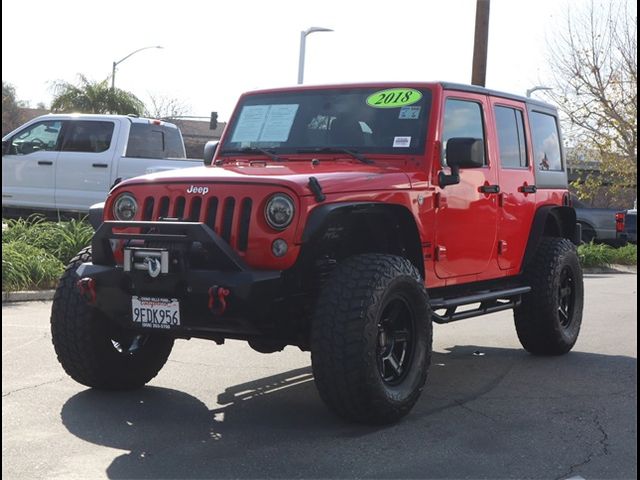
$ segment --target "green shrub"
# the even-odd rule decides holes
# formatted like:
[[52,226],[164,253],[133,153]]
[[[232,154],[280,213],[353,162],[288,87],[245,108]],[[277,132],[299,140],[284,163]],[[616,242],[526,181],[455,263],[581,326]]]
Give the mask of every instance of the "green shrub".
[[18,241],[5,242],[3,234],[2,255],[2,291],[12,291],[30,289],[40,289],[53,288],[64,269],[62,262],[43,249]]
[[57,222],[46,221],[42,216],[32,215],[26,219],[8,220],[2,222],[7,224],[7,229],[3,231],[2,240],[3,245],[8,242],[22,242],[45,250],[66,265],[73,256],[79,251],[90,244],[93,233],[92,227],[84,221],[73,219],[69,221]]
[[612,263],[616,264],[627,265],[637,265],[637,245],[632,244],[628,244],[624,246],[613,250]]
[[637,245],[629,244],[623,247],[618,248],[614,248],[608,245],[591,243],[578,246],[578,254],[583,267],[596,267],[609,266],[613,264],[632,265],[637,265]]

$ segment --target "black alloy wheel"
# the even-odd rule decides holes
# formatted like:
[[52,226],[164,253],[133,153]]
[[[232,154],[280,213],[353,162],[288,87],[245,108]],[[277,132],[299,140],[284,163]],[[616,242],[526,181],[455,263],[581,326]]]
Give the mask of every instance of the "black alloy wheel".
[[568,266],[564,266],[560,276],[558,296],[558,310],[560,323],[562,327],[566,329],[570,327],[573,318],[573,314],[575,303],[575,281],[572,269]]
[[385,384],[396,385],[402,382],[406,376],[413,357],[415,337],[415,315],[406,300],[401,295],[391,299],[383,310],[380,322],[378,324],[378,351],[377,356],[379,373]]

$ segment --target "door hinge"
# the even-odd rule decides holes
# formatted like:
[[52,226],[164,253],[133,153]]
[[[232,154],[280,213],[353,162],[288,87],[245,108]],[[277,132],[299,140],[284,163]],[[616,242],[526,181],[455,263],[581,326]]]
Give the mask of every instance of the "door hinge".
[[447,250],[445,246],[440,245],[436,247],[435,252],[435,259],[436,261],[440,261],[446,259],[447,254]]

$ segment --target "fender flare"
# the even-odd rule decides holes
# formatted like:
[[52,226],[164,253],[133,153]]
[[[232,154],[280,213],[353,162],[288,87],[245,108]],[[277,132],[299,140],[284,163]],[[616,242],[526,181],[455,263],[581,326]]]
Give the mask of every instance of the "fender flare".
[[[541,241],[544,236],[556,236],[569,239],[576,245],[579,245],[581,240],[581,227],[577,222],[576,211],[570,206],[545,205],[538,208],[534,216],[523,261],[523,269],[532,260]],[[552,231],[546,229],[551,225]]]
[[88,220],[95,232],[103,222],[103,217],[105,202],[100,202],[90,206],[89,211]]
[[308,216],[302,236],[302,244],[303,248],[307,247],[321,241],[326,229],[334,222],[340,222],[342,217],[354,215],[385,215],[397,221],[403,229],[402,237],[407,243],[407,256],[424,278],[425,273],[422,246],[419,230],[414,217],[410,210],[403,205],[378,202],[339,202],[328,204],[322,204],[313,209]]

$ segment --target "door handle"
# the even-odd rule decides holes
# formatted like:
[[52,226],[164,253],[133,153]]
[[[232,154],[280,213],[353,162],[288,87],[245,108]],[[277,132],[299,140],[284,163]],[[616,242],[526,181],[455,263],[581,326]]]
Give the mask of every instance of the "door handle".
[[483,185],[479,187],[479,191],[482,193],[489,194],[496,194],[500,193],[500,186],[498,185]]
[[38,165],[53,165],[53,162],[51,161],[37,161]]
[[93,163],[92,166],[96,168],[108,168],[108,164],[102,163]]
[[536,193],[537,191],[537,186],[535,185],[529,185],[525,183],[518,190],[523,193],[528,194]]

